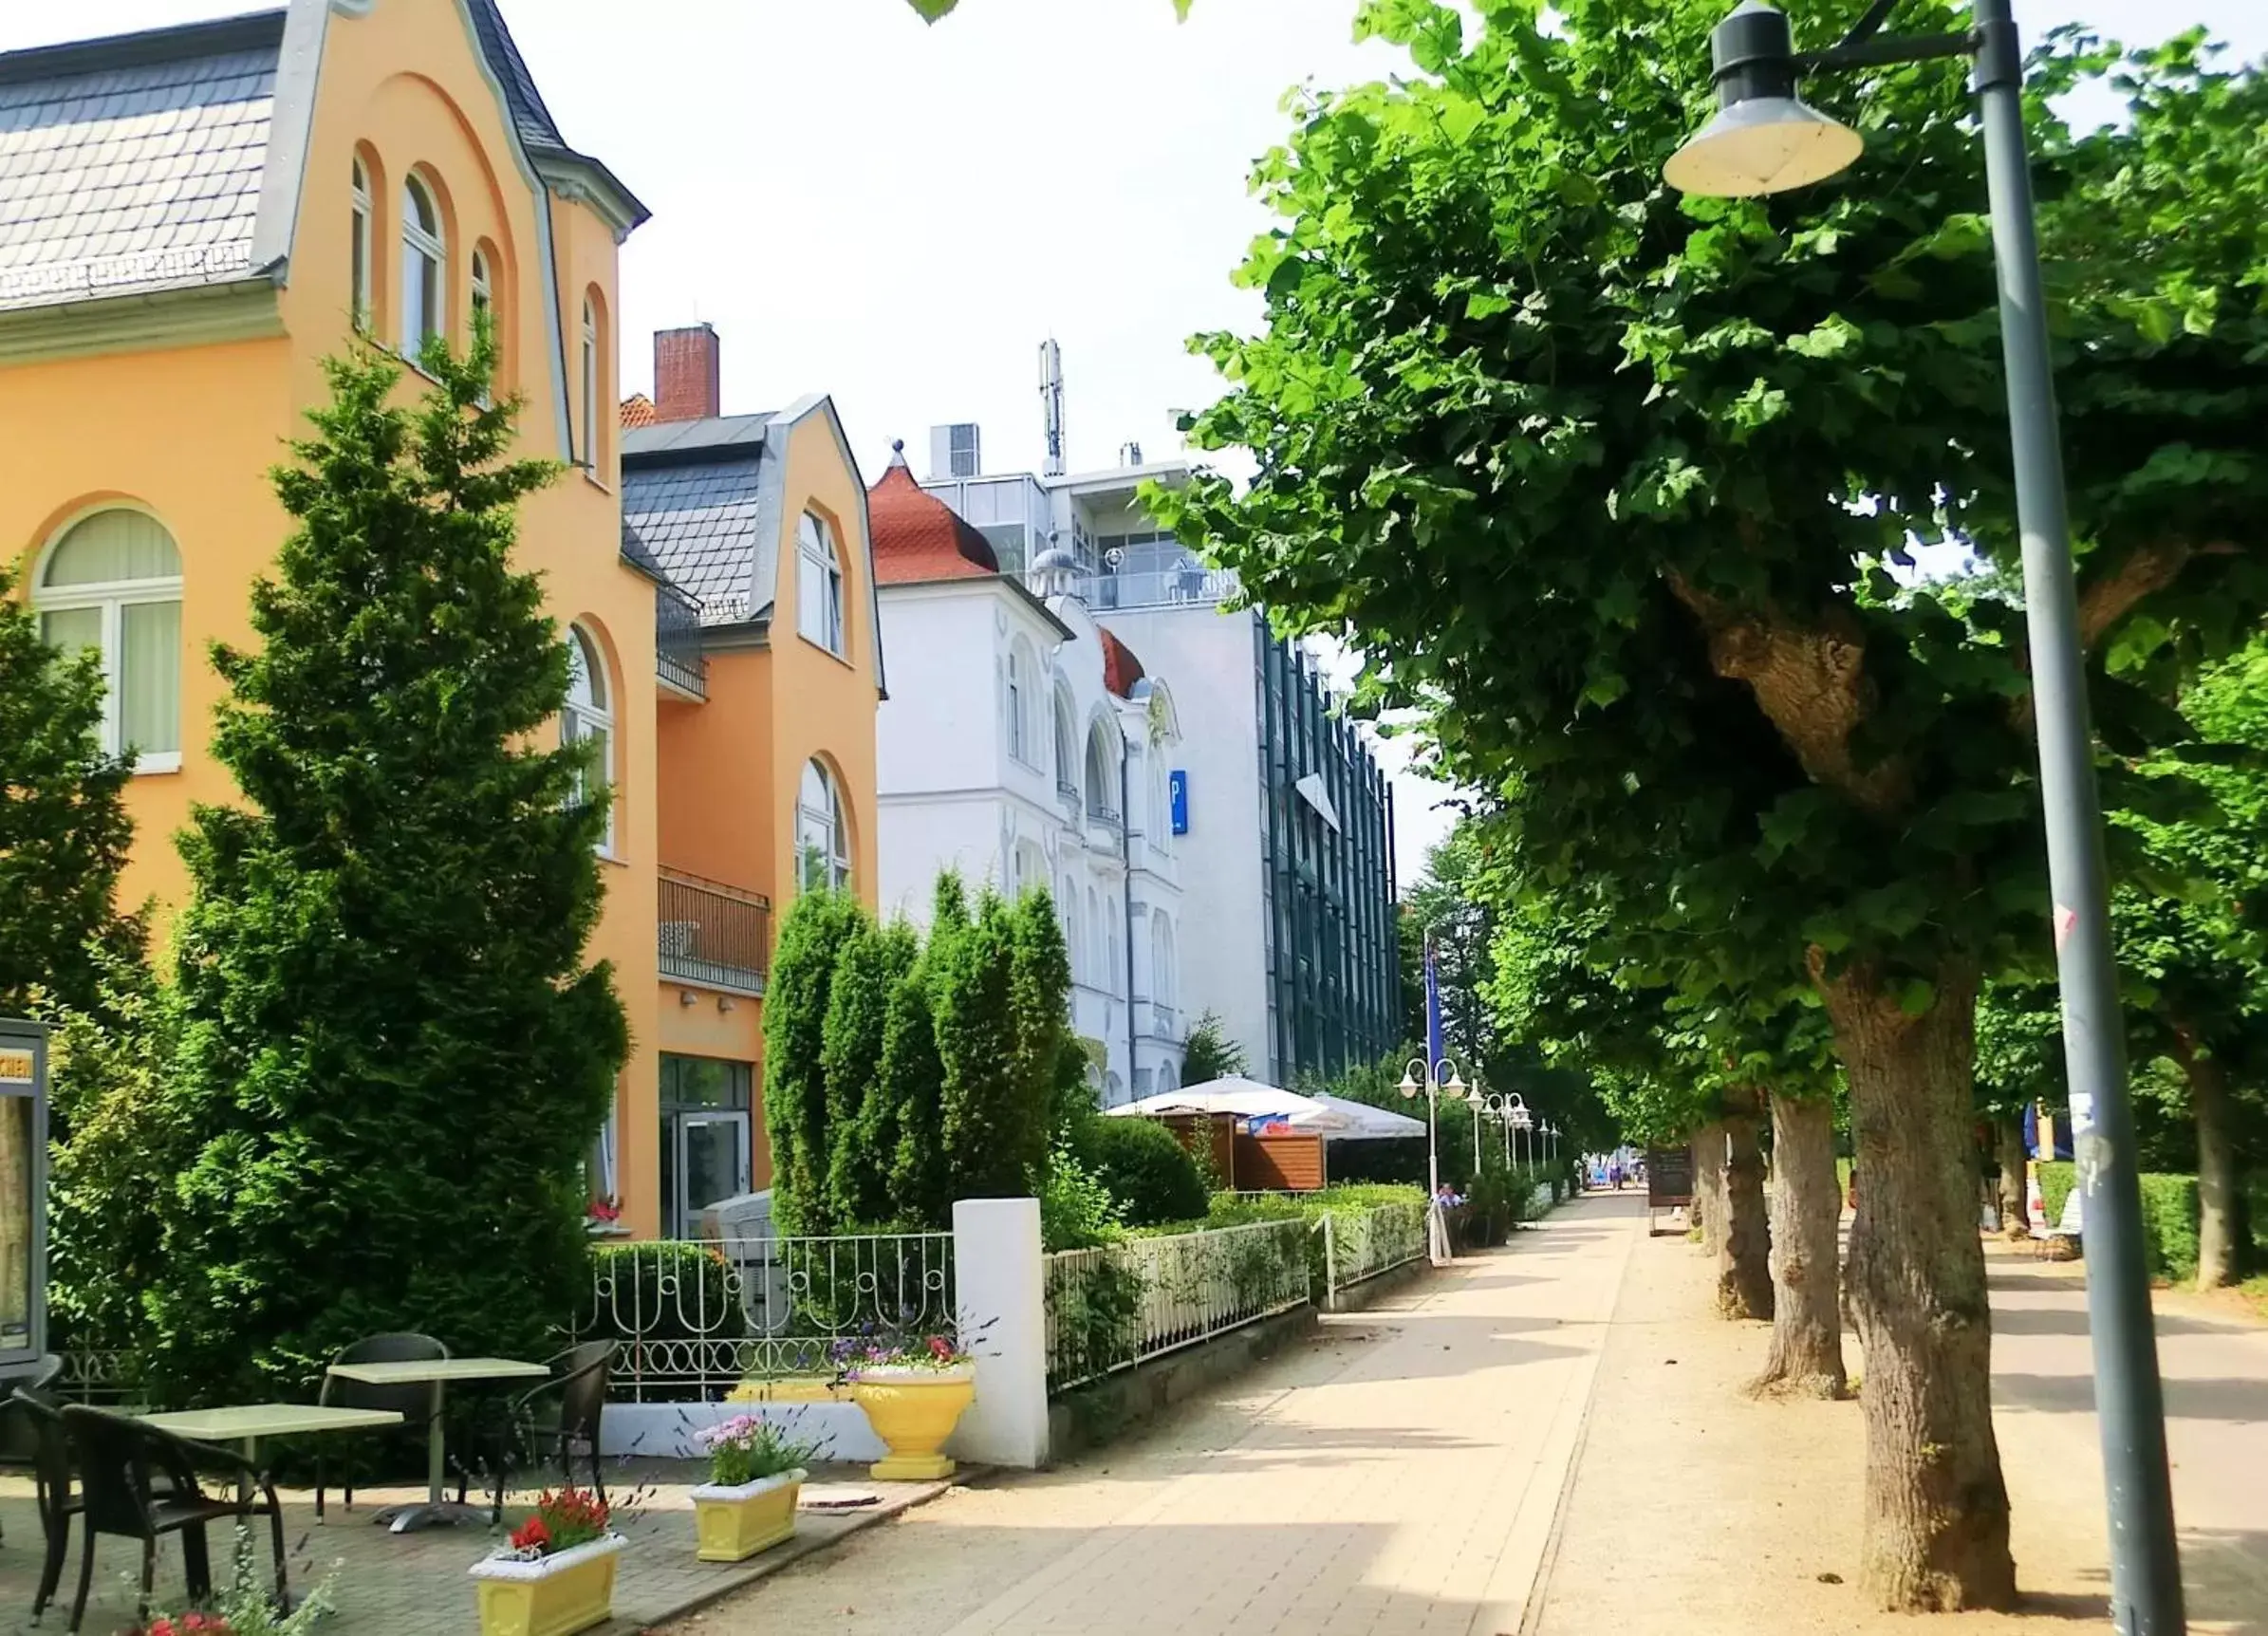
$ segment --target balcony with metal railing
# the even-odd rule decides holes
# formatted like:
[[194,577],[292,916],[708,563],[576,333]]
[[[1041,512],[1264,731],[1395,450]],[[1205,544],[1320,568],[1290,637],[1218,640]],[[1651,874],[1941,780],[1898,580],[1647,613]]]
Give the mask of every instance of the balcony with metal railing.
[[658,678],[664,689],[690,699],[706,700],[706,664],[702,641],[700,603],[675,585],[662,583],[656,586],[656,646]]
[[1124,832],[1124,819],[1117,809],[1104,805],[1090,804],[1086,810],[1089,840],[1112,851],[1119,849]]
[[658,951],[660,976],[740,994],[763,995],[768,973],[771,903],[762,895],[664,869],[658,882],[659,905]]
[[1241,584],[1234,570],[1209,567],[1192,558],[1182,566],[1158,570],[1129,570],[1085,577],[1073,582],[1073,590],[1091,610],[1102,611],[1180,605],[1215,605],[1237,597]]

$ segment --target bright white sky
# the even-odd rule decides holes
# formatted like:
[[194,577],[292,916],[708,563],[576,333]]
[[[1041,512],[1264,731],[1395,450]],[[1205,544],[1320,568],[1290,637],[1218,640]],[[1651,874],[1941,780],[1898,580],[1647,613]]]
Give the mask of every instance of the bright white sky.
[[[1169,0],[963,0],[961,12],[932,29],[899,0],[506,0],[507,17],[568,140],[604,159],[656,214],[624,251],[624,389],[650,383],[650,330],[707,319],[723,336],[726,411],[775,408],[810,390],[833,394],[870,479],[900,437],[921,471],[929,425],[955,419],[981,423],[988,469],[1035,469],[1042,452],[1035,348],[1050,333],[1065,348],[1071,469],[1108,465],[1130,438],[1154,458],[1180,451],[1174,414],[1216,395],[1213,372],[1181,344],[1194,330],[1255,325],[1259,305],[1227,277],[1266,219],[1245,188],[1251,160],[1287,132],[1278,99],[1296,82],[1341,84],[1393,71],[1397,54],[1349,43],[1353,0],[1198,0],[1188,23],[1176,26]],[[2017,0],[2029,30],[2079,20],[2138,44],[2203,21],[2250,58],[2268,54],[2268,0]],[[0,0],[0,50],[243,11],[259,0],[77,0],[65,7]],[[1398,794],[1403,880],[1449,825],[1436,789],[1405,778]]]

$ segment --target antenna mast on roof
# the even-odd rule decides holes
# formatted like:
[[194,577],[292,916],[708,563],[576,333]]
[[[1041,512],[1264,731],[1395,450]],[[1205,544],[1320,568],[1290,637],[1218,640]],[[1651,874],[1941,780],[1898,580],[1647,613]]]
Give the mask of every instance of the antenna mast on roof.
[[1065,414],[1065,393],[1061,348],[1051,337],[1040,345],[1040,392],[1042,397],[1046,449],[1044,474],[1051,477],[1064,475],[1066,472]]

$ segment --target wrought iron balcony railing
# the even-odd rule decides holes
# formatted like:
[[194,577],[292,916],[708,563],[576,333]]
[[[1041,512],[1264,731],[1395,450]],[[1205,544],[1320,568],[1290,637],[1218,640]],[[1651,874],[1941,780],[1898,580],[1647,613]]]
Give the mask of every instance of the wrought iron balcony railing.
[[770,902],[760,895],[665,870],[659,879],[658,953],[660,976],[760,996],[764,992],[769,966]]
[[661,683],[694,698],[705,699],[707,665],[702,644],[701,604],[679,587],[665,583],[657,586],[656,608],[657,675]]

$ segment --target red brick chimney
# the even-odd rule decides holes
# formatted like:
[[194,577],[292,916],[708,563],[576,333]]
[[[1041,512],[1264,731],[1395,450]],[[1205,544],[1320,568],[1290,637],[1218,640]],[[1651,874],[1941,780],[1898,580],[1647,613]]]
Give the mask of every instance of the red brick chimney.
[[658,420],[667,422],[716,417],[720,414],[720,341],[711,325],[705,324],[656,332],[654,337],[655,400]]

